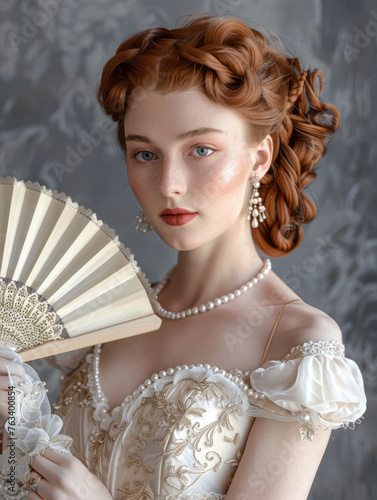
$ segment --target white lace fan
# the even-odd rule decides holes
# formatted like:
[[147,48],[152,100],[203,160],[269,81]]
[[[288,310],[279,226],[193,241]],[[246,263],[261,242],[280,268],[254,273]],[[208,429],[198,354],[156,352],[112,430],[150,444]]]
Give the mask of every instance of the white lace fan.
[[124,247],[113,229],[97,219],[96,214],[72,201],[70,197],[36,183],[20,181],[9,176],[0,180],[0,339],[14,343],[24,362],[158,329],[162,321],[155,313],[159,310],[155,293],[134,258],[129,248]]

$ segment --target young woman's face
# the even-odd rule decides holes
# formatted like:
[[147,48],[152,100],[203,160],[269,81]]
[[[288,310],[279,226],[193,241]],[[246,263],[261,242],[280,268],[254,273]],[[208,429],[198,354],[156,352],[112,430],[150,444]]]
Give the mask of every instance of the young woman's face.
[[[146,92],[142,98],[131,102],[125,116],[124,128],[127,151],[127,172],[130,185],[146,216],[156,232],[168,245],[177,250],[191,250],[223,236],[236,224],[245,226],[250,189],[248,179],[253,178],[254,151],[246,142],[246,127],[244,121],[231,110],[212,102],[198,89],[163,95],[153,92]],[[184,209],[197,215],[184,217],[160,215],[164,209]]]

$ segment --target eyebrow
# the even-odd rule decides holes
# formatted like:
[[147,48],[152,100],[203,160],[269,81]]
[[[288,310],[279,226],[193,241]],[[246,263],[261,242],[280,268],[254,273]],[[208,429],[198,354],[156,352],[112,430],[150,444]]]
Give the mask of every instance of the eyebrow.
[[[227,132],[222,130],[208,127],[203,127],[201,128],[185,132],[178,135],[176,137],[177,140],[182,140],[188,138],[194,137],[200,135],[212,133],[216,133],[223,134],[227,135]],[[125,137],[125,141],[134,141],[143,142],[151,144],[153,142],[149,138],[141,135],[133,134],[129,134]]]

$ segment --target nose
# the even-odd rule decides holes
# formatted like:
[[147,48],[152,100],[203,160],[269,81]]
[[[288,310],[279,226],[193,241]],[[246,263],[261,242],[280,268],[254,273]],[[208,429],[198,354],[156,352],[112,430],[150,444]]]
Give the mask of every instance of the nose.
[[186,181],[186,175],[184,167],[178,159],[170,157],[171,158],[164,158],[161,163],[159,185],[160,192],[166,197],[169,197],[173,195],[184,194],[187,188]]

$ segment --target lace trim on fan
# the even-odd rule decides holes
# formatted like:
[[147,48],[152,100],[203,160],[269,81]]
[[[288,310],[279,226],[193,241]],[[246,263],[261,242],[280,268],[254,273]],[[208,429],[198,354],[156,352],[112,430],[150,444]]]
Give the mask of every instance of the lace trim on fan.
[[70,206],[89,219],[91,219],[106,235],[116,243],[120,250],[131,263],[131,264],[143,286],[146,291],[154,312],[157,313],[159,309],[159,304],[154,290],[143,272],[142,272],[129,248],[125,247],[123,243],[120,242],[119,238],[114,229],[111,228],[101,220],[97,220],[97,215],[90,209],[85,208],[84,206],[72,201],[71,197],[62,192],[60,193],[55,190],[48,189],[45,185],[42,186],[37,182],[19,180],[8,175],[5,179],[0,177],[0,183],[8,185],[23,185],[27,188],[44,194],[62,202]]
[[328,354],[339,357],[344,357],[345,351],[345,345],[335,340],[330,341],[325,341],[321,340],[316,342],[312,341],[306,342],[301,345],[293,347],[288,355],[285,356],[282,360],[282,362],[303,357],[314,355]]
[[151,303],[154,312],[157,313],[159,310],[159,303],[155,291],[152,287],[150,283],[138,265],[134,255],[129,248],[125,247],[122,243],[119,243],[119,247],[122,252],[130,261],[132,266],[143,285],[145,289]]
[[52,305],[47,302],[45,298],[34,289],[18,281],[7,278],[0,277],[0,336],[2,340],[10,342],[18,346],[17,353],[32,348],[52,340],[63,340],[63,338],[68,338],[68,334],[60,317],[56,312]]

